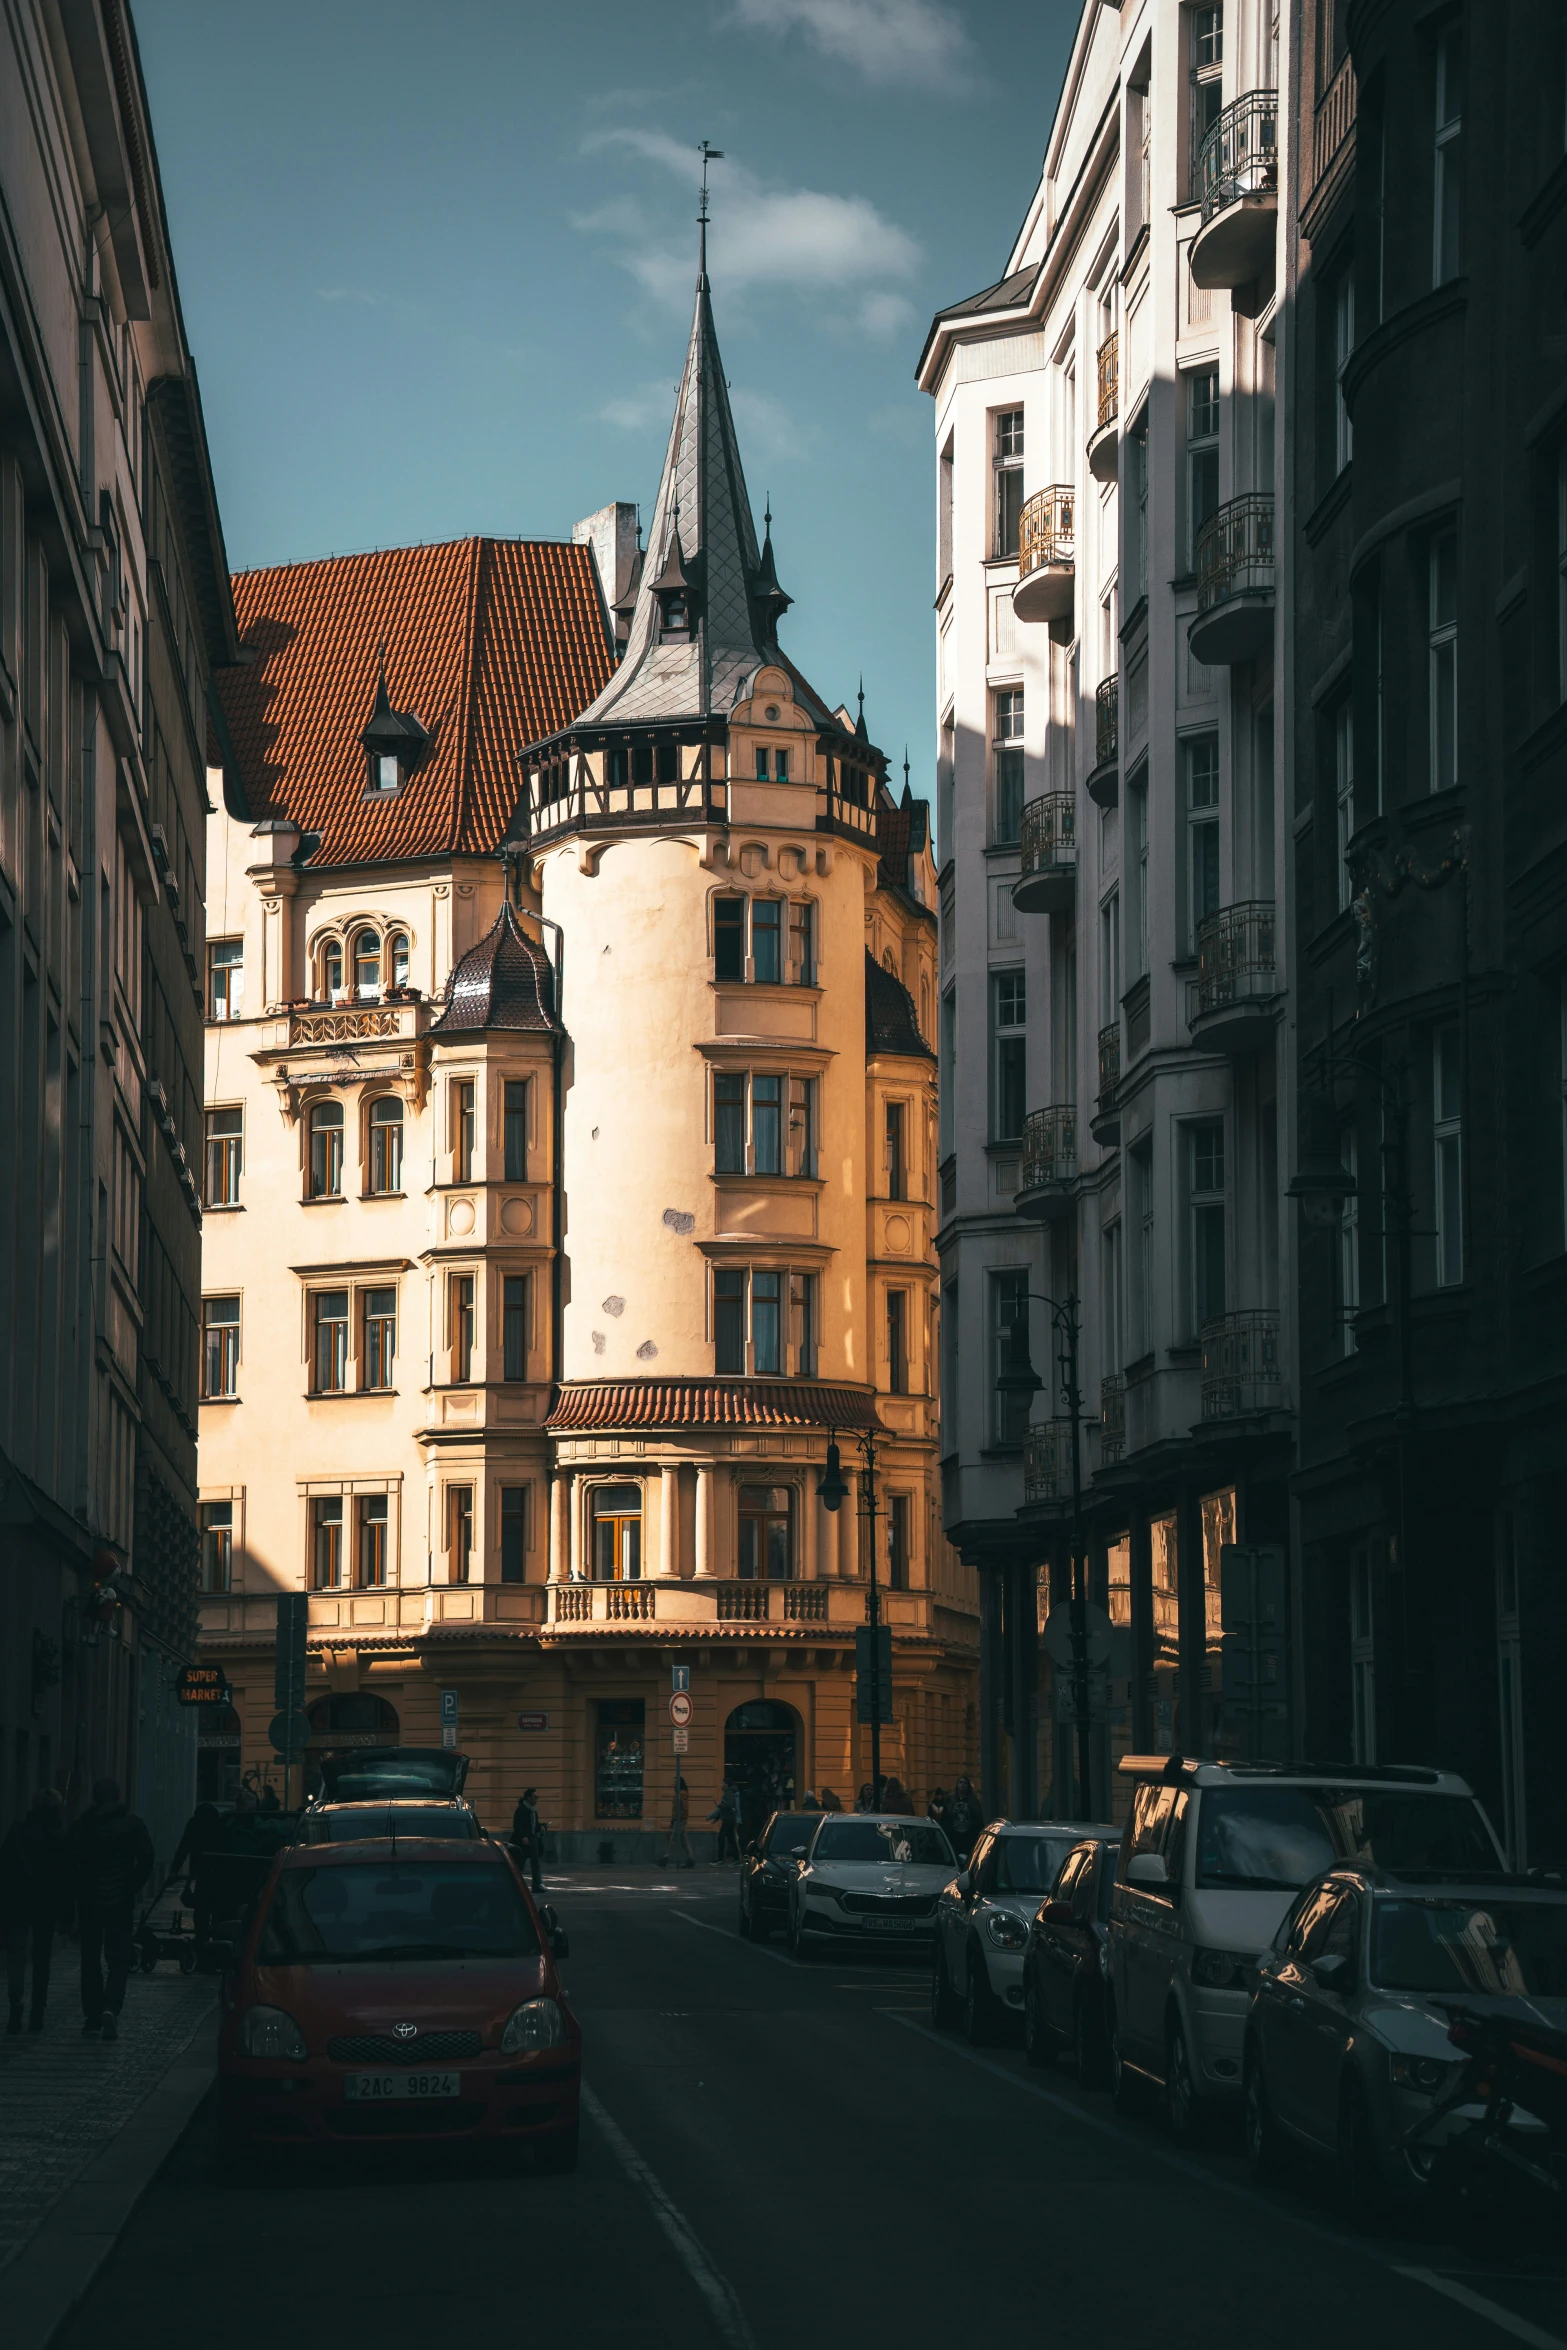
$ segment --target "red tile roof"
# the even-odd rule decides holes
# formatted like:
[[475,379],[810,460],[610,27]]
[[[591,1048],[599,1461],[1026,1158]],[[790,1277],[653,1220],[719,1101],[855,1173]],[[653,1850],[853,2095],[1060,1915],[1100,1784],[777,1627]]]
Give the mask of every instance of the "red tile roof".
[[547,1424],[551,1430],[740,1426],[832,1428],[878,1428],[874,1396],[864,1391],[808,1382],[737,1379],[650,1379],[574,1383],[563,1386]]
[[[224,709],[252,822],[282,817],[323,836],[315,865],[494,850],[518,797],[517,749],[568,724],[601,690],[613,668],[589,549],[555,542],[469,538],[440,545],[389,550],[238,574],[232,582],[242,648],[254,658],[218,673]],[[384,641],[390,703],[419,716],[434,739],[424,762],[396,795],[366,795],[366,758],[359,739],[375,702],[377,645]]]

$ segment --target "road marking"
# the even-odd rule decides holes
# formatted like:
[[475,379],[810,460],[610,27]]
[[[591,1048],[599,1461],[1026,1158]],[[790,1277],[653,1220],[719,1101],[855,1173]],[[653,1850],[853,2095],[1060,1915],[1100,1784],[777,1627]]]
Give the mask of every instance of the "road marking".
[[[671,1913],[702,1930],[718,1935],[733,1947],[739,1945],[741,1939],[732,1930],[716,1926],[685,1911]],[[743,1945],[757,1955],[800,1971],[811,1971],[800,1967],[799,1963],[788,1955],[754,1943]]]
[[580,2093],[583,2105],[632,2182],[644,2193],[658,2222],[708,2306],[720,2336],[731,2350],[758,2350],[755,2339],[733,2287],[716,2266],[685,2217],[591,2089],[584,2085]]
[[1564,2350],[1562,2337],[1548,2332],[1453,2278],[1424,2267],[1400,2267],[1394,2272],[1426,2285],[1521,2341],[1534,2346],[1534,2350]]

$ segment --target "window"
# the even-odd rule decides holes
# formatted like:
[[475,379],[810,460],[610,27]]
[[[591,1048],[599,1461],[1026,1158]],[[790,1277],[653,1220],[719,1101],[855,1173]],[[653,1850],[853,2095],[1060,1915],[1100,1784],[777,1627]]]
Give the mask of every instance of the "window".
[[955,1150],[957,1011],[956,988],[948,988],[942,992],[938,1014],[939,1083],[938,1090],[938,1141],[942,1158],[946,1159]]
[[758,897],[751,901],[751,942],[754,981],[761,984],[777,984],[782,978],[781,952],[782,906],[778,899]]
[[890,1289],[887,1294],[887,1337],[890,1392],[897,1394],[907,1393],[909,1381],[908,1336],[908,1292],[903,1289]]
[[1194,954],[1203,917],[1218,910],[1220,901],[1219,764],[1217,735],[1189,739],[1183,744],[1187,830],[1186,890],[1188,907],[1187,952]]
[[1435,793],[1457,784],[1457,531],[1450,526],[1433,535],[1428,554],[1430,788]]
[[231,1398],[237,1396],[237,1373],[240,1344],[240,1300],[237,1295],[205,1298],[202,1304],[203,1343],[203,1398],[209,1400]]
[[312,1327],[311,1350],[311,1371],[312,1391],[319,1394],[341,1393],[347,1388],[349,1313],[349,1293],[345,1288],[312,1292],[310,1303]]
[[1101,1339],[1104,1372],[1108,1377],[1116,1374],[1122,1366],[1122,1225],[1119,1218],[1103,1228],[1101,1235],[1101,1272],[1102,1294]]
[[1219,484],[1219,377],[1217,369],[1195,371],[1187,375],[1187,451],[1188,569],[1195,570],[1198,541],[1203,527],[1217,509]]
[[884,1110],[887,1198],[902,1201],[908,1197],[905,1139],[906,1121],[906,1104],[899,1102],[886,1102]]
[[507,1182],[525,1182],[528,1178],[528,1133],[529,1087],[528,1080],[509,1080],[504,1081],[503,1111],[504,1173]]
[[[1358,1344],[1355,1317],[1360,1301],[1358,1194],[1351,1190],[1340,1205],[1338,1233],[1338,1307],[1340,1322],[1340,1349],[1345,1354],[1355,1353]],[[1357,1144],[1354,1129],[1348,1129],[1341,1138],[1341,1159],[1352,1181],[1357,1173]]]
[[1199,162],[1203,143],[1218,116],[1222,106],[1223,5],[1193,7],[1190,20],[1191,138],[1191,186],[1194,199],[1200,192]]
[[358,1584],[363,1589],[384,1589],[388,1581],[389,1502],[386,1494],[360,1496],[357,1507],[358,1523]]
[[1340,273],[1333,291],[1333,346],[1334,368],[1333,411],[1334,427],[1334,478],[1350,463],[1352,455],[1352,422],[1343,391],[1343,376],[1354,347],[1354,281],[1352,269],[1345,267]]
[[746,1274],[738,1269],[720,1269],[715,1273],[714,1286],[715,1314],[715,1368],[719,1375],[743,1375],[746,1368]]
[[722,1070],[714,1077],[715,1172],[720,1175],[814,1175],[815,1080]]
[[815,985],[815,907],[810,901],[792,901],[790,905],[790,953],[791,975],[795,983],[804,986]]
[[912,1526],[912,1498],[906,1494],[893,1494],[889,1503],[888,1548],[888,1576],[890,1588],[899,1591],[910,1589],[911,1532]]
[[1147,766],[1128,784],[1125,856],[1125,875],[1128,894],[1128,983],[1140,978],[1148,971],[1149,939],[1149,858]]
[[779,1077],[758,1075],[751,1079],[752,1109],[752,1148],[754,1172],[758,1174],[779,1174],[782,1170],[782,1154],[783,1080]]
[[1122,984],[1121,904],[1119,890],[1111,890],[1100,907],[1100,993],[1101,1025],[1109,1025],[1117,1020]]
[[448,1570],[450,1581],[455,1584],[466,1584],[471,1580],[474,1537],[474,1488],[469,1484],[453,1484],[446,1490]]
[[593,1522],[592,1554],[594,1579],[606,1582],[640,1579],[641,1572],[641,1488],[635,1484],[603,1485],[592,1490],[591,1503]]
[[396,1308],[397,1294],[395,1286],[379,1286],[363,1291],[363,1337],[361,1361],[362,1387],[369,1392],[391,1390],[396,1349]]
[[529,1277],[524,1274],[503,1276],[503,1377],[510,1382],[521,1382],[527,1378]]
[[775,1271],[756,1271],[751,1276],[752,1364],[757,1375],[780,1375],[783,1369],[782,1350],[782,1302],[783,1276]]
[[715,1171],[720,1174],[742,1174],[746,1173],[746,1077],[741,1073],[719,1072],[715,1077]]
[[1463,29],[1455,23],[1438,34],[1436,48],[1433,205],[1433,285],[1440,285],[1459,275],[1461,265]]
[[476,1277],[471,1273],[458,1273],[449,1277],[449,1331],[453,1380],[460,1385],[472,1381],[475,1332],[475,1295]]
[[741,1580],[783,1581],[789,1578],[793,1570],[792,1517],[792,1493],[789,1487],[742,1485],[739,1489],[739,1542],[737,1572]]
[[997,1142],[1016,1142],[1023,1136],[1026,1106],[1026,1012],[1025,974],[1019,969],[991,973],[992,1048],[992,1139]]
[[1354,740],[1352,703],[1347,696],[1336,708],[1332,719],[1336,824],[1337,873],[1337,903],[1342,912],[1352,901],[1354,885],[1349,859],[1349,846],[1355,827],[1353,750]]
[[1226,1285],[1224,1128],[1221,1120],[1193,1123],[1188,1132],[1188,1154],[1192,1323],[1194,1334],[1226,1312]]
[[396,754],[372,754],[370,762],[370,789],[382,792],[394,792],[399,789],[401,781],[401,766]]
[[1128,565],[1138,599],[1147,597],[1149,575],[1149,514],[1148,422],[1146,412],[1130,436],[1131,542],[1128,551]]
[[387,953],[391,984],[396,989],[406,988],[409,982],[410,960],[409,940],[406,933],[399,931],[391,934],[387,943]]
[[994,415],[995,526],[994,555],[999,559],[1017,556],[1020,514],[1023,502],[1024,410],[1016,409],[998,412]]
[[1456,1022],[1438,1027],[1433,1038],[1433,1118],[1436,1274],[1438,1286],[1454,1286],[1464,1279],[1460,1038]]
[[451,1137],[454,1182],[465,1183],[473,1180],[476,1148],[476,1080],[466,1078],[453,1080],[450,1091]]
[[795,1350],[795,1367],[801,1377],[814,1376],[818,1367],[818,1325],[817,1276],[813,1273],[795,1273],[790,1275],[791,1335]]
[[343,997],[343,957],[341,941],[330,939],[323,943],[319,953],[320,993],[323,999],[335,1003]]
[[644,1784],[645,1705],[643,1700],[620,1699],[597,1702],[595,1766],[595,1815],[600,1818],[614,1819],[641,1818],[643,1812]]
[[309,1197],[314,1198],[334,1198],[342,1195],[344,1115],[342,1103],[327,1100],[317,1104],[310,1113],[309,1134]]
[[381,972],[380,942],[375,931],[364,929],[355,934],[352,950],[354,993],[359,1001],[373,1001],[379,997]]
[[743,982],[745,975],[745,901],[743,897],[727,896],[714,900],[715,979],[721,982]]
[[528,1488],[524,1486],[502,1486],[500,1490],[500,1578],[502,1583],[521,1584],[525,1579],[525,1561],[527,1542],[527,1510]]
[[314,1588],[321,1590],[338,1589],[342,1582],[343,1499],[340,1495],[313,1497],[309,1506],[311,1523],[312,1579]]
[[1028,1276],[1025,1269],[992,1270],[988,1277],[989,1332],[991,1364],[992,1444],[1000,1448],[1014,1448],[1022,1445],[1029,1419],[1030,1397],[1001,1390],[996,1383],[1009,1361],[1008,1349],[1009,1333],[1014,1322],[1028,1323]]
[[214,1022],[226,1022],[239,1018],[242,1012],[244,971],[242,938],[210,941],[207,951],[208,990],[207,1017]]
[[1020,837],[1024,790],[1024,690],[1020,688],[998,691],[993,697],[994,840],[997,845],[1014,845]]
[[210,1208],[230,1207],[238,1205],[243,1148],[243,1113],[240,1107],[207,1110],[206,1116],[205,1205]]
[[369,1191],[376,1196],[400,1195],[402,1187],[403,1104],[393,1097],[381,1097],[372,1103],[369,1114],[370,1174]]
[[1129,1192],[1132,1227],[1131,1238],[1132,1252],[1128,1326],[1128,1342],[1133,1360],[1154,1352],[1154,1202],[1152,1144],[1134,1146],[1128,1153]]
[[202,1592],[212,1594],[228,1593],[232,1583],[233,1503],[229,1500],[200,1503],[198,1509],[201,1555],[200,1559]]

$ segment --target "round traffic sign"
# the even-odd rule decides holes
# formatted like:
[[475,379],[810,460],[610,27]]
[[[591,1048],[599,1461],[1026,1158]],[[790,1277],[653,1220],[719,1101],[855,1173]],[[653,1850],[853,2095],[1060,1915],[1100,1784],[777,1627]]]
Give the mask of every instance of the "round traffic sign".
[[[1052,1607],[1041,1634],[1042,1642],[1050,1659],[1059,1669],[1070,1670],[1073,1666],[1073,1602],[1061,1601]],[[1110,1656],[1112,1625],[1107,1613],[1094,1602],[1082,1603],[1088,1663],[1091,1667],[1103,1666]]]
[[307,1716],[302,1712],[278,1712],[269,1725],[269,1739],[275,1754],[291,1759],[301,1756],[309,1739],[310,1726]]
[[674,1692],[669,1699],[669,1715],[672,1723],[679,1729],[688,1725],[692,1719],[693,1707],[689,1694],[682,1692]]

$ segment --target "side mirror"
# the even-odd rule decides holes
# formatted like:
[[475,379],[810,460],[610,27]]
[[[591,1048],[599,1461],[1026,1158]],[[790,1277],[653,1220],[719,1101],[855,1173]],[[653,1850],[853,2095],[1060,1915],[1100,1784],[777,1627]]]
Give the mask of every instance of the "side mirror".
[[1126,1872],[1125,1882],[1133,1888],[1151,1892],[1169,1892],[1172,1888],[1172,1882],[1163,1854],[1149,1852],[1136,1855],[1130,1860]]
[[553,1957],[559,1961],[569,1958],[570,1950],[569,1935],[562,1929],[556,1928],[550,1932],[550,1946]]
[[1353,1974],[1352,1961],[1346,1953],[1327,1954],[1310,1962],[1311,1972],[1318,1984],[1329,1990],[1347,1991],[1352,1985]]
[[964,1869],[955,1879],[953,1888],[959,1898],[965,1900],[970,1899],[972,1892],[972,1880],[970,1871]]
[[1074,1913],[1070,1902],[1053,1899],[1048,1899],[1043,1905],[1039,1913],[1037,1922],[1043,1926],[1065,1926],[1073,1923]]

